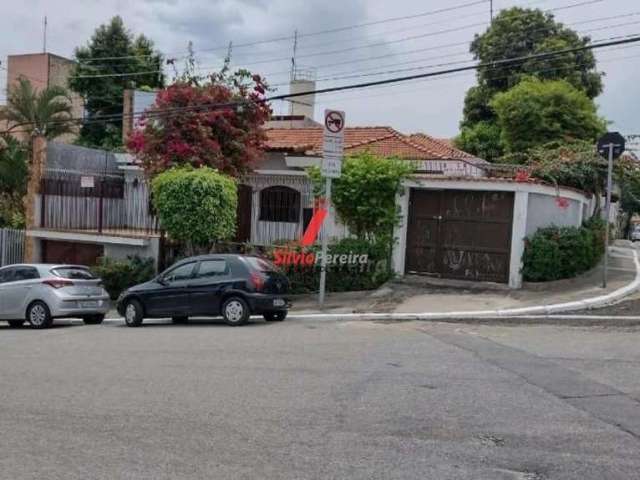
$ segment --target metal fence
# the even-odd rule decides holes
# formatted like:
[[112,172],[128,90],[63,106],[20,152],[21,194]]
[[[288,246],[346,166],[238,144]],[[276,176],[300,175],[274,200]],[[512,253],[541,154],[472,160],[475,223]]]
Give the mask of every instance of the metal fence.
[[151,210],[149,184],[144,180],[125,181],[123,177],[113,176],[88,177],[85,181],[81,176],[49,176],[42,180],[40,188],[40,226],[47,229],[69,231],[79,231],[106,234],[146,235],[159,233],[158,219]]
[[22,263],[24,259],[25,232],[23,230],[5,229],[0,229],[0,266],[3,266],[18,263]]

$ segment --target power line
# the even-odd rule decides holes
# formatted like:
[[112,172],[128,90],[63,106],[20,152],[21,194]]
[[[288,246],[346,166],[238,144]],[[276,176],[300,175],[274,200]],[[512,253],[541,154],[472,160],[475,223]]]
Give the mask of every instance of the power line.
[[[316,31],[305,34],[299,34],[298,37],[308,37],[321,35],[365,27],[373,25],[404,20],[433,15],[450,11],[458,10],[485,3],[490,0],[476,0],[474,1],[443,8],[400,17],[393,17],[375,21],[358,24],[354,24],[336,28]],[[234,48],[241,48],[283,41],[290,41],[295,37],[288,35],[259,41],[234,44]],[[151,57],[155,55],[125,55],[123,56],[97,57],[90,60],[114,60],[136,58]],[[211,51],[224,50],[228,48],[228,44],[222,46],[218,46],[206,49],[202,49],[197,51]],[[164,55],[169,56],[166,52]]]
[[[487,21],[475,23],[426,33],[382,42],[373,43],[334,50],[322,51],[304,55],[297,55],[296,59],[341,54],[352,51],[379,46],[385,46],[454,32],[470,28],[487,25]],[[163,70],[131,72],[72,76],[72,78],[103,78],[116,77],[139,76],[152,74],[163,73]],[[290,61],[291,57],[272,58],[249,62],[242,62],[241,66],[247,66]],[[588,0],[546,10],[547,12],[567,9],[601,2],[605,0]],[[604,20],[602,18],[581,22],[577,22],[577,24]],[[198,70],[217,68],[212,66],[206,67],[198,67]],[[469,42],[460,42],[452,45],[466,44]],[[353,61],[348,61],[343,64],[348,64],[353,63]],[[386,56],[395,56],[396,54]],[[434,49],[438,47],[431,47]]]
[[[609,41],[565,49],[546,52],[490,62],[412,75],[340,86],[266,97],[260,100],[259,103],[266,103],[315,94],[317,95],[399,83],[435,77],[455,73],[483,69],[493,69],[514,63],[525,62],[531,60],[544,60],[559,55],[603,48],[620,45],[632,44],[640,42],[640,37],[637,33],[632,36],[612,37]],[[120,118],[142,116],[149,118],[175,113],[190,111],[196,112],[200,110],[227,109],[239,107],[249,102],[243,101],[231,102],[182,107],[144,112],[134,112],[130,114],[117,114],[95,117],[84,122],[93,123]],[[76,118],[57,122],[50,122],[50,124],[75,122],[84,120]],[[16,127],[33,124],[33,122],[26,122],[15,125],[10,129],[0,133],[7,133]]]

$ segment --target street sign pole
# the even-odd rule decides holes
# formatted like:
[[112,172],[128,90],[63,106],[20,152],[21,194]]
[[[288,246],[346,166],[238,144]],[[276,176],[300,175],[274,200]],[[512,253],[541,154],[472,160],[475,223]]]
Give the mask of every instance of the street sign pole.
[[[322,253],[321,262],[320,284],[319,293],[319,306],[324,306],[325,299],[326,283],[327,258],[328,250],[328,232],[326,228],[323,228],[323,232],[321,246],[321,255]],[[332,179],[331,177],[326,177],[325,182],[325,203],[324,207],[327,211],[330,218],[331,214],[330,210]]]
[[[322,174],[325,178],[325,203],[324,207],[327,211],[327,217],[331,218],[331,198],[332,178],[339,178],[341,174],[343,151],[344,138],[345,116],[344,112],[333,110],[325,110],[324,117],[323,153],[322,170]],[[328,241],[330,233],[325,220],[322,230],[320,283],[319,290],[319,304],[321,308],[324,306],[326,291],[326,286],[328,251]]]
[[608,257],[609,235],[609,224],[611,200],[612,181],[613,159],[614,144],[612,142],[606,146],[608,149],[608,164],[607,185],[607,189],[605,209],[605,238],[603,272],[603,288],[607,288],[608,278]]
[[625,138],[618,132],[608,132],[600,138],[597,143],[597,149],[600,154],[608,160],[607,175],[607,186],[605,208],[605,237],[603,269],[603,280],[602,284],[603,288],[607,288],[608,278],[608,262],[609,240],[609,226],[613,178],[613,161],[622,155],[625,148]]

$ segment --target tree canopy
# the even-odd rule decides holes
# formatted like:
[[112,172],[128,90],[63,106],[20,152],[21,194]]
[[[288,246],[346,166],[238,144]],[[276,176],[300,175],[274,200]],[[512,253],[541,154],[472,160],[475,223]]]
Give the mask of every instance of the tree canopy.
[[[270,114],[270,107],[263,101],[266,86],[261,78],[246,71],[240,71],[228,77],[221,75],[211,76],[205,83],[186,80],[181,80],[159,92],[155,103],[141,120],[138,128],[133,131],[127,143],[128,149],[138,157],[149,174],[154,175],[175,166],[190,165],[194,167],[209,166],[236,177],[249,171],[262,154],[262,146],[265,136],[262,126]],[[153,111],[171,111],[167,114],[157,113]]]
[[28,159],[29,153],[25,145],[9,135],[0,136],[0,227],[20,228],[24,228],[24,208],[23,197],[27,191],[28,169]]
[[525,151],[532,147],[555,141],[591,140],[594,142],[606,129],[606,122],[598,116],[595,105],[584,92],[575,88],[565,80],[545,81],[534,78],[529,78],[522,81],[508,91],[496,94],[490,104],[497,117],[497,124],[501,132],[500,140],[507,153]]
[[[500,128],[492,101],[495,96],[516,87],[520,82],[534,78],[542,80],[563,80],[586,97],[589,102],[602,92],[602,73],[597,71],[595,57],[589,49],[575,52],[568,52],[538,59],[534,58],[489,68],[480,68],[477,73],[477,85],[470,88],[465,96],[461,133],[456,142],[458,147],[489,160],[495,160],[503,154],[506,146],[496,142],[496,126]],[[514,7],[501,11],[494,19],[490,27],[483,33],[475,37],[470,49],[476,60],[483,64],[522,57],[583,47],[590,41],[589,37],[579,35],[556,20],[552,14],[536,9]]]
[[117,116],[123,113],[123,89],[136,87],[159,88],[164,85],[164,76],[162,72],[163,57],[155,49],[153,41],[142,35],[135,37],[125,26],[121,17],[115,16],[109,22],[98,27],[86,46],[75,48],[75,58],[77,63],[69,82],[70,87],[84,98],[89,120],[95,116],[115,115],[112,120],[84,124],[81,131],[79,143],[89,146],[108,148],[114,148],[122,145],[122,118]]

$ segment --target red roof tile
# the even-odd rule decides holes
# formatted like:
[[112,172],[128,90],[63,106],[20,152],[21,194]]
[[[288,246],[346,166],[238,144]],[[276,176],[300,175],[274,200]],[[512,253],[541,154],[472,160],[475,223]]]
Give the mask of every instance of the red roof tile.
[[[390,127],[347,127],[345,131],[345,153],[354,153],[364,151],[369,151],[375,154],[388,157],[398,157],[404,159],[429,160],[436,159],[440,160],[457,159],[473,159],[474,157],[421,134],[408,137]],[[274,128],[266,130],[267,136],[266,149],[273,151],[289,151],[303,153],[310,155],[319,155],[322,151],[323,130],[319,128],[300,128],[292,129]]]

